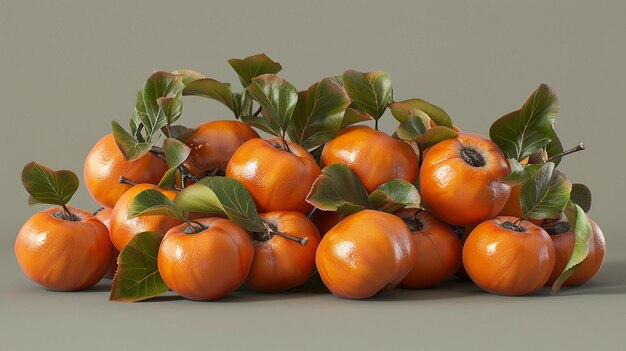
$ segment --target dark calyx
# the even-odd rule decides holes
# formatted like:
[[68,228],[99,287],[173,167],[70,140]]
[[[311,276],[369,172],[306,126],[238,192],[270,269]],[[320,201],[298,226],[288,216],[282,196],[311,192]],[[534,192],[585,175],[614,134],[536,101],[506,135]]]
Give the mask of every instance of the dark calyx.
[[557,221],[559,222],[555,222],[547,224],[541,227],[550,235],[556,235],[564,233],[570,231],[571,227],[569,223],[567,222],[561,221]]
[[416,218],[412,217],[410,218],[406,218],[402,220],[407,224],[407,225],[411,232],[421,231],[423,228],[423,223]]
[[524,232],[524,228],[523,228],[520,226],[509,221],[506,221],[502,223],[501,222],[500,227],[510,230],[518,232]]
[[461,158],[468,164],[474,167],[482,167],[486,165],[485,161],[483,157],[480,153],[475,150],[470,148],[465,147],[461,149],[460,154]]

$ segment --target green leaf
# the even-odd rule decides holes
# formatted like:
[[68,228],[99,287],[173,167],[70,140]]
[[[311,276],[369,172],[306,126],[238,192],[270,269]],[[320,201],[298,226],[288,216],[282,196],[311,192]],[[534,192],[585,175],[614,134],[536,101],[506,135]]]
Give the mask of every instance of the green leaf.
[[530,179],[541,167],[541,165],[537,164],[523,165],[515,159],[508,159],[511,170],[511,173],[506,177],[502,181],[510,185],[521,184]]
[[176,97],[185,87],[182,81],[182,76],[167,72],[160,71],[154,73],[147,79],[142,92],[143,101],[145,108],[146,114],[142,121],[148,135],[150,136],[163,127],[168,124],[167,118],[158,101],[162,97]]
[[178,92],[177,94],[168,94],[167,96],[158,98],[157,103],[161,111],[165,117],[168,125],[174,124],[182,114],[182,92]]
[[253,79],[251,84],[246,87],[246,91],[257,101],[262,108],[262,116],[266,119],[272,130],[279,130],[283,132],[287,131],[289,125],[298,100],[298,92],[294,86],[284,79],[272,74],[265,74]]
[[192,96],[199,96],[215,100],[221,103],[232,111],[236,117],[240,117],[241,113],[238,101],[232,91],[231,85],[228,83],[223,83],[210,78],[204,78],[188,83],[183,91],[183,95]]
[[367,191],[358,177],[347,165],[341,163],[337,163],[328,166],[322,169],[322,173],[315,181],[308,195],[306,200],[317,208],[326,211],[337,211],[343,214],[348,214],[357,212],[361,210],[371,208]]
[[453,125],[450,117],[443,109],[424,100],[420,99],[409,99],[399,102],[392,102],[389,106],[394,117],[401,122],[409,115],[414,115],[416,110],[422,111],[431,118],[435,125],[453,128]]
[[164,236],[164,233],[152,232],[142,232],[133,237],[121,252],[118,258],[118,268],[113,279],[111,291],[109,299],[112,301],[129,302],[134,302],[143,300],[158,296],[168,291],[168,287],[163,280],[158,270],[158,263],[157,259],[160,244]]
[[[554,134],[551,141],[547,144],[545,148],[547,155],[548,159],[557,155],[561,154],[564,150],[561,142],[559,138],[556,134]],[[559,165],[562,159],[562,157],[558,157],[551,160],[557,166]]]
[[130,204],[128,210],[128,217],[129,219],[141,216],[159,215],[176,218],[182,221],[186,221],[186,218],[176,204],[165,195],[159,191],[154,189],[146,189],[137,194]]
[[592,228],[587,216],[581,207],[570,201],[565,209],[565,214],[569,223],[573,230],[575,237],[574,247],[571,255],[562,273],[552,286],[552,292],[553,294],[558,292],[562,284],[578,269],[581,262],[588,256],[589,250],[589,242],[592,236]]
[[175,139],[184,143],[185,143],[190,140],[197,131],[198,130],[194,128],[190,128],[180,125],[172,125],[174,126],[170,126],[169,130],[171,134],[171,137]]
[[145,155],[151,148],[154,144],[154,142],[139,142],[128,133],[120,124],[115,121],[112,121],[112,133],[119,149],[125,158],[129,161],[133,161],[138,159]]
[[346,109],[350,103],[350,101],[342,85],[334,78],[325,78],[320,81],[313,84],[305,91],[299,92],[297,102],[288,131],[291,140],[301,145],[306,149],[310,149],[322,145],[336,137],[340,131]]
[[437,126],[427,130],[423,135],[419,135],[414,139],[419,145],[422,151],[427,149],[444,140],[454,138],[458,136],[458,132],[450,128],[442,126]]
[[181,80],[182,82],[185,86],[192,82],[193,82],[200,79],[206,78],[207,77],[203,74],[192,70],[184,69],[179,69],[172,72],[174,74],[181,76]]
[[545,84],[541,84],[531,95],[521,109],[510,113],[500,118],[493,123],[490,129],[490,137],[500,148],[508,158],[514,158],[520,161],[536,152],[536,151],[549,144],[555,135],[553,127],[556,114],[559,112],[559,101],[554,91]]
[[136,95],[136,99],[135,108],[130,120],[130,124],[131,134],[136,137],[141,135],[137,132],[140,130],[140,126],[143,126],[143,122],[145,118],[147,118],[145,107],[143,100],[142,92],[143,91],[139,90]]
[[354,108],[349,107],[345,110],[343,121],[342,119],[341,129],[348,127],[348,126],[362,122],[368,121],[373,119],[372,116],[365,112],[360,111]]
[[163,146],[166,162],[169,168],[162,178],[158,186],[161,188],[169,188],[173,186],[176,180],[176,175],[179,167],[188,157],[191,151],[189,147],[180,141],[172,138],[167,138],[164,142]]
[[256,128],[269,134],[277,136],[281,134],[280,129],[275,129],[273,125],[270,124],[267,120],[262,117],[246,116],[241,116],[241,121],[247,124],[252,127]]
[[79,180],[74,172],[67,170],[63,170],[55,171],[36,162],[30,162],[24,166],[21,175],[21,180],[25,189],[30,195],[28,202],[31,205],[41,203],[64,206],[69,202],[79,186]]
[[589,212],[590,208],[591,208],[592,196],[590,189],[584,184],[575,183],[572,186],[570,197],[570,201],[577,205],[581,207],[585,213]]
[[223,214],[247,230],[254,232],[259,232],[264,230],[263,222],[258,215],[254,201],[248,190],[237,180],[225,177],[207,177],[183,190],[176,197],[175,202],[180,208],[186,211]]
[[282,67],[279,63],[274,61],[263,53],[241,59],[234,58],[227,61],[238,75],[240,79],[241,83],[244,88],[248,86],[252,81],[252,79],[264,74],[275,74],[281,71]]
[[563,174],[555,170],[555,165],[551,162],[547,162],[539,168],[535,174],[521,185],[520,198],[523,217],[535,219],[556,218],[562,213],[569,200],[572,185]]
[[412,141],[417,139],[420,136],[425,134],[430,128],[430,118],[422,111],[417,110],[413,112],[416,114],[414,114],[405,116],[404,120],[400,124],[396,131],[396,135],[403,140],[408,140]]
[[420,194],[415,186],[406,180],[400,179],[394,179],[381,185],[369,195],[369,201],[373,209],[389,213],[393,213],[404,208],[419,208],[421,200]]
[[374,71],[364,73],[352,70],[344,71],[342,78],[344,86],[347,93],[352,102],[356,104],[359,108],[368,113],[377,120],[383,115],[388,105],[392,100],[392,85],[390,77],[388,73],[381,71]]

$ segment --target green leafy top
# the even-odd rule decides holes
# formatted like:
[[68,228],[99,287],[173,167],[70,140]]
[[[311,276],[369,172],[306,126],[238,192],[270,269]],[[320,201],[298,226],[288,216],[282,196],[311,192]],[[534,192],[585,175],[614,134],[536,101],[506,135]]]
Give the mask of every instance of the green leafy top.
[[28,202],[31,205],[39,203],[58,205],[62,207],[65,213],[67,219],[75,219],[66,206],[79,187],[79,181],[77,175],[71,171],[65,170],[55,171],[47,167],[35,162],[29,162],[23,169],[21,175],[21,180],[24,187],[30,195]]
[[352,70],[346,70],[343,74],[342,78],[345,89],[351,101],[355,105],[362,111],[367,113],[377,120],[383,115],[387,108],[388,104],[392,102],[393,96],[393,91],[391,79],[388,73],[381,71],[374,71],[365,73]]
[[253,79],[264,74],[276,74],[282,70],[280,63],[274,61],[265,54],[261,53],[241,59],[231,58],[228,62],[238,75],[240,79],[241,83],[244,88],[251,84]]
[[521,184],[520,197],[522,213],[522,217],[535,219],[556,218],[562,213],[569,200],[572,185],[563,174],[555,169],[555,164],[551,162],[547,162],[529,175],[528,179]]
[[[259,103],[265,126],[263,129],[272,134],[280,137],[284,140],[288,128],[291,123],[291,119],[298,100],[298,93],[296,89],[293,85],[283,78],[272,74],[265,74],[252,79],[251,83],[246,87],[246,91]],[[251,117],[258,119],[257,117]]]

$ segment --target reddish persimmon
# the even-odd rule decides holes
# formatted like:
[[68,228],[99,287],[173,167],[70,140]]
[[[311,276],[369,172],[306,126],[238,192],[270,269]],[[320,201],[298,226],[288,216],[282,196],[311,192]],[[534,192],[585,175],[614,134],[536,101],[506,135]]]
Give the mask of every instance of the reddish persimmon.
[[[602,267],[606,251],[606,245],[604,235],[601,229],[595,221],[589,219],[592,230],[592,236],[589,242],[589,252],[587,257],[580,263],[578,268],[561,286],[576,286],[584,284],[596,275]],[[550,234],[556,250],[556,261],[553,271],[545,285],[553,285],[565,268],[574,248],[575,235],[568,223],[564,221],[558,221],[543,228]]]
[[498,217],[479,224],[469,235],[463,247],[463,264],[468,274],[474,283],[484,290],[493,294],[506,295],[523,295],[532,293],[542,288],[550,275],[554,266],[556,257],[554,245],[546,231],[530,222],[523,220],[515,223],[518,219],[514,217]]
[[[319,234],[313,223],[302,213],[293,211],[273,212],[260,214],[261,219],[270,226],[271,231],[278,232],[277,234],[269,232],[253,233],[255,253],[248,277],[246,281],[247,286],[254,290],[264,292],[282,292],[301,285],[306,282],[315,269],[315,253],[320,240]],[[282,235],[292,236],[296,238],[307,240],[303,244]]]
[[171,228],[182,223],[182,221],[178,219],[162,215],[157,215],[141,216],[129,219],[128,214],[129,207],[134,198],[141,192],[148,189],[155,189],[166,195],[171,201],[175,198],[176,192],[172,190],[161,189],[154,185],[150,184],[138,184],[133,187],[122,195],[113,209],[110,218],[110,234],[111,240],[116,249],[120,251],[126,246],[135,235],[145,231],[166,232]]
[[216,300],[236,289],[244,282],[251,266],[254,253],[254,249],[251,238],[247,232],[233,221],[219,218],[205,218],[196,221],[204,227],[191,231],[187,223],[172,228],[166,233],[160,246],[158,254],[158,269],[164,281],[169,288],[184,297],[191,300]]
[[22,270],[27,277],[47,289],[58,291],[70,291],[79,290],[91,287],[101,280],[109,267],[112,253],[112,247],[106,227],[90,213],[67,205],[69,211],[77,220],[64,219],[62,209],[55,207],[36,213],[22,226],[15,243],[15,255]]
[[126,160],[118,147],[112,134],[108,134],[97,142],[86,157],[84,168],[84,175],[85,185],[94,200],[103,207],[113,208],[118,200],[132,185],[119,182],[122,176],[136,183],[145,183],[158,184],[165,173],[168,169],[165,161],[150,152],[137,160],[133,161]]
[[343,163],[349,166],[359,178],[367,190],[371,192],[384,183],[397,178],[401,178],[413,183],[417,180],[418,172],[419,157],[409,144],[366,126],[360,125],[346,128],[334,139],[325,145],[320,158],[322,168],[335,163]]
[[226,168],[226,176],[238,180],[250,191],[259,212],[282,211],[296,211],[306,214],[311,210],[312,206],[305,200],[314,182],[321,172],[319,167],[311,155],[299,145],[291,142],[287,142],[289,150],[285,150],[281,139],[275,138],[270,140],[258,139],[249,140],[236,150]]
[[430,288],[445,282],[452,277],[459,268],[462,260],[462,247],[461,242],[450,226],[438,220],[426,211],[406,209],[396,213],[408,226],[412,233],[412,237],[416,253],[416,260],[411,270],[398,286],[403,288],[414,289]]
[[438,218],[448,223],[461,226],[475,224],[495,216],[502,210],[509,196],[511,190],[509,185],[501,182],[510,172],[510,168],[498,146],[491,141],[477,134],[466,134],[462,133],[455,138],[445,140],[431,147],[424,158],[420,172],[420,186],[422,197],[431,212]]
[[205,123],[197,127],[197,131],[193,135],[186,143],[192,149],[188,159],[205,174],[209,174],[213,172],[224,171],[229,161],[233,154],[242,144],[251,139],[259,138],[257,132],[241,121],[233,120],[219,120]]
[[335,211],[325,211],[317,209],[311,214],[311,220],[317,228],[321,237],[322,237],[331,229],[342,220],[347,216]]
[[371,297],[382,291],[393,289],[400,283],[413,267],[416,258],[416,254],[410,230],[400,218],[391,214],[370,210],[363,210],[347,217],[329,231],[320,242],[316,255],[316,266],[323,281],[333,294],[341,298],[360,299]]

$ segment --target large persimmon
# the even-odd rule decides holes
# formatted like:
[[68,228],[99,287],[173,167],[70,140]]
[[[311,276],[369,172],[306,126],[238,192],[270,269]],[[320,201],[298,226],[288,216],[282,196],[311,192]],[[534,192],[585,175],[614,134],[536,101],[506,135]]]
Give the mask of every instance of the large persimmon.
[[189,160],[205,174],[209,174],[223,172],[233,154],[242,144],[251,139],[259,138],[257,132],[241,121],[233,120],[219,120],[204,123],[198,126],[196,131],[193,135],[186,143],[191,149]]
[[201,225],[201,228],[191,227],[186,223],[172,228],[166,233],[160,246],[158,254],[158,269],[164,281],[168,287],[185,298],[192,300],[216,300],[236,289],[244,282],[249,271],[254,253],[252,241],[248,233],[232,220],[215,218],[198,219],[195,223]]
[[71,291],[84,289],[93,286],[103,277],[110,265],[112,253],[112,247],[106,227],[90,213],[67,205],[67,209],[73,218],[67,218],[60,208],[54,207],[37,213],[27,220],[20,230],[15,243],[15,255],[22,270],[27,277],[47,289],[58,291]]
[[118,147],[112,134],[108,134],[96,143],[86,157],[84,167],[84,174],[85,186],[94,200],[103,207],[113,208],[118,200],[132,185],[120,182],[120,178],[124,177],[135,183],[145,183],[158,184],[165,173],[168,169],[165,161],[150,152],[135,161],[126,160]]
[[363,210],[347,217],[329,231],[320,242],[316,255],[316,265],[323,282],[331,291],[335,295],[342,298],[361,299],[371,297],[382,291],[393,289],[400,283],[413,267],[416,257],[414,245],[409,228],[399,217],[387,213],[370,210]]
[[141,192],[148,189],[156,189],[172,200],[176,197],[176,192],[172,190],[162,189],[152,184],[139,184],[134,186],[123,194],[118,201],[112,211],[110,218],[110,234],[111,240],[115,248],[121,252],[134,236],[144,231],[165,232],[171,228],[184,222],[175,218],[162,215],[141,216],[129,219],[128,214],[129,207],[134,198]]
[[447,223],[460,226],[476,224],[487,219],[495,216],[502,210],[511,192],[511,186],[501,181],[510,173],[510,168],[498,146],[491,141],[477,134],[471,134],[461,133],[455,138],[445,140],[431,147],[425,155],[420,171],[420,186],[422,197],[431,212],[437,217]]
[[337,137],[326,144],[322,152],[320,160],[322,168],[335,163],[343,163],[347,165],[356,173],[368,192],[372,192],[379,186],[393,179],[400,178],[413,183],[417,180],[418,174],[419,157],[408,143],[392,137],[384,133],[362,125],[345,128]]
[[236,150],[226,168],[226,176],[238,180],[248,189],[252,196],[259,212],[286,211],[296,211],[306,214],[311,210],[312,206],[305,200],[314,182],[321,172],[319,167],[311,155],[303,147],[291,142],[284,142],[279,138],[267,139],[253,139],[248,141]]

